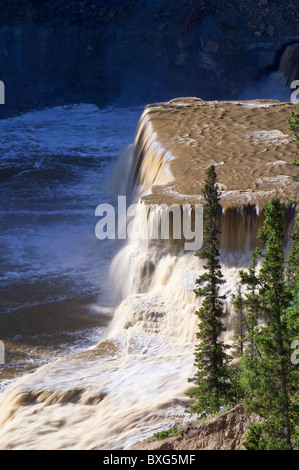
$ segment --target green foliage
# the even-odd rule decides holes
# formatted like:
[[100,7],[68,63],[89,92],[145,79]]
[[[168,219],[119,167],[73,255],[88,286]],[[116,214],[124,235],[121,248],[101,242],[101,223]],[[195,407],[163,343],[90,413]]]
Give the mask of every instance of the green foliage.
[[[204,248],[196,255],[207,260],[205,266],[205,272],[197,281],[198,287],[195,292],[198,296],[203,297],[201,307],[196,313],[200,321],[197,336],[199,343],[195,349],[195,364],[198,372],[191,380],[196,386],[188,395],[197,401],[189,410],[207,416],[215,413],[228,404],[239,400],[244,402],[246,410],[257,414],[262,420],[258,423],[253,423],[249,426],[244,445],[247,450],[291,450],[299,447],[299,367],[292,358],[293,354],[292,344],[299,339],[299,220],[297,216],[294,232],[292,236],[292,247],[286,264],[284,257],[284,233],[283,226],[284,210],[279,200],[270,201],[266,207],[264,224],[258,235],[264,246],[264,250],[257,249],[252,255],[252,263],[247,271],[240,270],[240,284],[237,295],[232,298],[236,314],[236,324],[234,342],[234,355],[239,361],[232,363],[220,338],[224,330],[221,320],[223,313],[223,298],[219,294],[220,285],[224,283],[219,262],[220,204],[216,186],[216,172],[213,166],[208,169],[206,182],[203,192],[206,200],[205,209],[205,219]],[[288,124],[296,139],[299,140],[299,113],[292,112]],[[299,167],[299,162],[295,159],[292,163],[292,167]],[[258,270],[258,259],[263,260]],[[299,173],[293,178],[299,181]]]
[[284,435],[277,435],[277,429],[280,425],[279,422],[272,422],[270,423],[267,422],[263,423],[251,423],[249,427],[243,444],[246,450],[256,451],[287,450],[291,450],[291,448],[286,447],[285,444]]
[[[299,133],[298,135],[299,129],[299,113],[297,113],[293,111],[291,111],[291,116],[288,120],[288,129],[292,131],[294,136],[296,140],[299,140]],[[294,159],[291,165],[295,167],[299,166],[298,160]],[[299,181],[299,173],[298,173],[293,177],[295,181]],[[299,103],[297,109],[299,112]]]
[[258,450],[262,450],[262,447],[264,447],[263,438],[263,428],[262,424],[258,423],[251,423],[249,427],[248,432],[247,432],[245,441],[243,442],[243,446],[248,450],[254,450],[254,451]]
[[190,412],[212,414],[219,411],[220,407],[227,403],[230,391],[229,357],[226,352],[227,347],[223,343],[220,338],[224,328],[220,318],[224,315],[222,298],[219,294],[219,286],[224,283],[221,267],[219,263],[219,235],[221,231],[221,207],[216,185],[216,177],[215,166],[210,166],[207,171],[207,177],[203,191],[206,202],[204,210],[205,217],[204,248],[196,255],[207,261],[204,267],[205,273],[197,279],[198,288],[194,291],[198,296],[203,297],[201,307],[196,313],[200,321],[197,336],[199,342],[195,348],[195,364],[198,372],[189,381],[194,382],[196,386],[189,394],[190,398],[196,398],[196,403],[190,408]]
[[182,431],[185,428],[181,427],[177,427],[175,426],[167,430],[164,430],[160,432],[154,434],[154,438],[159,441],[166,439],[166,438],[178,436]]
[[[265,222],[259,234],[260,239],[265,243],[265,251],[263,255],[263,263],[258,273],[256,271],[256,252],[253,257],[253,263],[248,273],[240,272],[242,283],[248,288],[247,301],[255,321],[249,332],[254,349],[247,349],[240,361],[240,385],[244,392],[246,409],[255,413],[264,419],[262,425],[254,426],[249,429],[246,439],[246,448],[252,448],[260,450],[289,450],[293,448],[298,424],[298,399],[299,371],[291,362],[292,350],[291,346],[292,342],[299,335],[298,314],[298,299],[295,293],[298,289],[298,283],[294,282],[292,290],[287,283],[285,276],[284,256],[283,211],[280,201],[276,200],[268,204],[265,213]],[[293,238],[294,244],[291,253],[298,255],[298,239],[295,234]],[[292,260],[289,264],[289,279],[294,273]]]
[[[295,140],[299,140],[299,136],[297,133],[299,130],[299,113],[297,113],[293,111],[291,111],[291,116],[288,120],[288,129],[292,131],[294,133],[294,137],[297,139]],[[299,103],[297,109],[299,112]]]
[[248,270],[248,272],[240,271],[240,277],[242,285],[246,285],[247,291],[245,294],[245,298],[241,297],[238,301],[239,306],[243,302],[244,311],[243,315],[244,321],[246,325],[247,334],[245,339],[246,343],[249,347],[252,355],[257,352],[259,354],[258,348],[254,341],[255,334],[258,320],[258,316],[257,313],[260,301],[259,296],[257,290],[259,281],[257,275],[257,270],[258,258],[262,255],[261,251],[258,247],[252,254],[252,262]]
[[294,291],[299,284],[299,216],[296,217],[294,233],[290,237],[293,243],[287,263],[286,271],[288,284],[290,288]]
[[[197,370],[194,378],[188,380],[196,384],[189,394],[196,402],[189,410],[207,416],[214,414],[227,405],[243,401],[247,411],[255,413],[261,418],[261,422],[250,425],[244,444],[246,450],[291,450],[299,447],[299,366],[291,360],[293,352],[292,343],[299,338],[299,221],[297,216],[294,232],[292,236],[292,247],[286,264],[284,256],[283,208],[279,200],[270,201],[266,207],[264,224],[258,235],[264,245],[264,250],[257,249],[252,255],[252,263],[247,271],[240,270],[240,284],[237,295],[233,299],[236,316],[236,325],[234,343],[234,355],[239,361],[233,363],[227,353],[227,348],[220,339],[224,329],[221,319],[223,315],[223,298],[219,294],[219,290],[224,281],[219,261],[219,252],[220,216],[221,208],[216,187],[216,174],[214,166],[207,170],[207,178],[203,193],[206,199],[205,216],[204,248],[196,255],[206,260],[204,273],[197,280],[198,287],[195,291],[198,296],[203,297],[201,307],[196,313],[200,321],[197,336],[199,341],[195,349],[195,363]],[[258,270],[258,260],[261,259],[261,265]],[[296,160],[294,167],[299,165]]]
[[238,290],[238,294],[233,296],[233,305],[235,309],[236,313],[234,341],[233,346],[233,355],[238,358],[242,357],[244,350],[247,337],[248,329],[248,324],[245,315],[245,302],[242,296],[241,291],[241,287],[239,284]]
[[286,310],[285,315],[285,320],[287,323],[287,327],[290,335],[292,339],[292,341],[299,340],[299,288],[297,284],[297,287],[294,293],[292,301],[291,301],[289,306]]

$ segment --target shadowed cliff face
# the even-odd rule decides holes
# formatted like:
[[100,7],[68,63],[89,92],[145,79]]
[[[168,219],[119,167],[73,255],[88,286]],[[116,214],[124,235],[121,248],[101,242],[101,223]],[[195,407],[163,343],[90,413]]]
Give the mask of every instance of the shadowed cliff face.
[[0,107],[0,116],[4,117],[11,114],[41,107],[82,102],[91,102],[102,106],[113,103],[128,105],[171,99],[176,96],[199,96],[204,99],[230,99],[238,97],[243,90],[254,86],[262,74],[278,67],[284,49],[291,43],[299,40],[297,2],[293,0],[271,2],[271,7],[267,0],[257,1],[254,10],[249,0],[225,2],[214,0],[171,0],[154,0],[150,2],[137,0],[94,0],[58,2],[58,0],[11,0],[8,5],[6,1],[0,0],[0,79],[6,83],[6,105]]

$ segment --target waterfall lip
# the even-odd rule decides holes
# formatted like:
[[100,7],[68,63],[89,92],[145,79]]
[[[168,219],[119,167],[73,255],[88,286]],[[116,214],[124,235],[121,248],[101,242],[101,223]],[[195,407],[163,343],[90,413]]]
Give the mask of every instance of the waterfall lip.
[[[291,177],[294,172],[291,165],[296,149],[296,142],[292,135],[286,132],[286,124],[294,105],[274,100],[216,101],[205,101],[195,98],[179,98],[163,103],[155,103],[146,107],[139,124],[135,146],[136,171],[139,172],[139,182],[142,181],[140,197],[146,204],[175,203],[189,202],[198,204],[203,186],[205,168],[212,164],[216,165],[221,199],[225,207],[233,207],[259,203],[259,208],[275,195],[285,202],[299,198],[299,186]],[[275,188],[265,188],[265,178],[275,178]],[[264,178],[263,187],[260,178]],[[289,177],[287,185],[285,176]],[[156,167],[160,171],[152,171]]]
[[281,58],[278,70],[281,76],[282,83],[286,86],[290,86],[292,82],[298,78],[299,66],[298,67],[299,53],[299,40],[293,42],[293,43],[286,46]]
[[[146,107],[139,123],[134,146],[133,154],[135,178],[139,182],[139,199],[146,207],[178,204],[182,207],[186,204],[194,205],[204,203],[202,193],[206,168],[213,164],[216,168],[218,180],[217,186],[223,211],[221,247],[224,251],[236,251],[240,253],[250,251],[259,243],[256,237],[262,222],[264,208],[271,199],[280,198],[285,207],[287,228],[293,218],[296,210],[294,205],[288,210],[289,200],[299,200],[299,185],[294,179],[293,157],[297,149],[297,144],[293,136],[287,130],[287,121],[293,108],[293,104],[267,99],[236,101],[207,101],[191,98],[179,98],[163,103],[155,103]],[[169,249],[179,249],[180,245],[170,244]]]

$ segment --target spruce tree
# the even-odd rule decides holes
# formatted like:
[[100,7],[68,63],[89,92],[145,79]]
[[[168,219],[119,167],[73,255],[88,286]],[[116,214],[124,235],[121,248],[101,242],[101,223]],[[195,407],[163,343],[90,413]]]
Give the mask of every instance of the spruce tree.
[[295,445],[297,450],[299,449],[299,366],[298,362],[299,330],[299,216],[297,215],[295,223],[295,228],[293,234],[291,235],[292,247],[287,261],[286,278],[292,299],[289,306],[286,311],[285,315],[285,319],[287,326],[292,348],[295,356],[291,356],[292,360],[291,381],[294,393],[293,394],[292,399],[297,417],[297,428],[295,425],[294,438]]
[[299,289],[299,231],[299,216],[297,215],[295,222],[295,228],[293,233],[290,237],[292,241],[292,247],[288,258],[286,271],[288,284],[292,291],[295,291]]
[[[299,134],[298,136],[299,130],[299,112],[292,111],[291,112],[291,116],[288,120],[288,127],[294,134],[294,138],[295,136],[296,140],[299,140]],[[299,104],[298,105],[297,110],[299,111]]]
[[245,302],[241,291],[241,287],[239,284],[238,289],[238,294],[232,297],[233,301],[233,305],[235,310],[236,315],[234,331],[235,332],[234,337],[233,350],[234,348],[233,354],[237,359],[243,356],[245,344],[247,338],[248,330],[248,324],[245,315]]
[[[291,116],[288,120],[288,129],[292,131],[294,136],[296,140],[299,140],[299,113],[297,113],[293,111],[291,111]],[[294,159],[292,163],[293,168],[294,167],[298,167],[299,163],[297,159]],[[295,181],[299,181],[299,175],[298,173],[293,177]],[[298,105],[297,110],[299,111],[299,104]],[[298,156],[298,153],[295,154]]]
[[260,304],[259,295],[258,297],[257,289],[259,281],[257,275],[257,271],[258,259],[261,255],[261,251],[258,247],[252,254],[252,262],[247,272],[240,270],[241,285],[246,285],[248,289],[245,295],[245,299],[242,299],[246,313],[244,313],[247,329],[247,344],[249,344],[250,352],[251,356],[256,353],[260,354],[257,346],[254,342],[254,337],[258,321],[258,312]]
[[[264,224],[259,234],[259,238],[263,241],[265,248],[262,267],[257,275],[257,281],[256,285],[258,298],[256,309],[258,322],[254,330],[253,342],[257,349],[254,355],[248,353],[243,356],[240,363],[242,371],[241,376],[242,383],[245,390],[247,409],[256,413],[264,419],[263,423],[250,429],[245,444],[252,449],[254,439],[259,439],[256,443],[256,449],[263,450],[292,450],[298,414],[297,404],[294,399],[294,367],[291,362],[291,347],[292,339],[290,335],[288,308],[290,303],[290,294],[285,280],[284,257],[283,209],[279,200],[275,200],[267,205]],[[246,277],[242,278],[246,284]]]
[[201,308],[195,312],[199,319],[199,330],[197,334],[198,343],[195,348],[195,364],[197,371],[194,377],[188,380],[195,383],[195,388],[188,394],[192,398],[196,398],[196,403],[190,408],[190,412],[202,413],[203,415],[212,414],[220,410],[221,406],[227,403],[230,391],[228,366],[229,358],[226,352],[227,347],[222,342],[221,335],[225,330],[220,318],[224,316],[223,299],[219,294],[219,288],[224,282],[219,261],[219,236],[221,232],[221,206],[216,184],[216,172],[214,166],[210,166],[206,173],[206,179],[203,194],[205,199],[204,212],[204,248],[196,255],[207,261],[204,267],[205,273],[196,280],[198,287],[195,291],[198,297],[203,297]]

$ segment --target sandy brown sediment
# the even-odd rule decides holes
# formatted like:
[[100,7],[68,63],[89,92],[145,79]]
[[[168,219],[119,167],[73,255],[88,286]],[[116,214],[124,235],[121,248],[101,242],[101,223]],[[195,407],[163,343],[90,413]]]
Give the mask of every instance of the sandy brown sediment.
[[[166,103],[151,104],[146,108],[143,118],[143,126],[150,127],[151,136],[155,135],[155,146],[167,152],[168,178],[164,170],[164,181],[147,181],[148,186],[150,182],[154,184],[150,194],[143,198],[146,203],[194,203],[200,200],[207,167],[213,163],[216,167],[219,187],[223,208],[229,208],[252,205],[262,209],[269,200],[278,197],[285,203],[289,199],[299,199],[299,185],[291,178],[297,171],[291,165],[299,146],[288,128],[288,120],[291,111],[296,109],[293,104],[270,100],[248,101],[216,101],[208,102],[195,98],[179,98]],[[146,140],[144,128],[141,137]],[[143,175],[148,174],[143,167]],[[142,147],[139,142],[138,151]],[[140,161],[138,167],[142,167]]]
[[146,107],[140,121],[135,140],[133,156],[133,166],[131,186],[138,184],[143,190],[142,201],[147,205],[198,204],[203,202],[202,190],[206,176],[206,170],[212,163],[216,167],[218,186],[223,212],[220,246],[225,251],[247,252],[259,245],[257,234],[263,223],[263,211],[269,200],[279,198],[285,207],[285,235],[291,229],[296,207],[288,202],[299,199],[299,184],[293,178],[298,169],[291,165],[298,150],[298,143],[287,126],[291,111],[297,108],[293,104],[270,100],[248,101],[203,101],[197,98],[178,98],[166,103],[151,104]]

